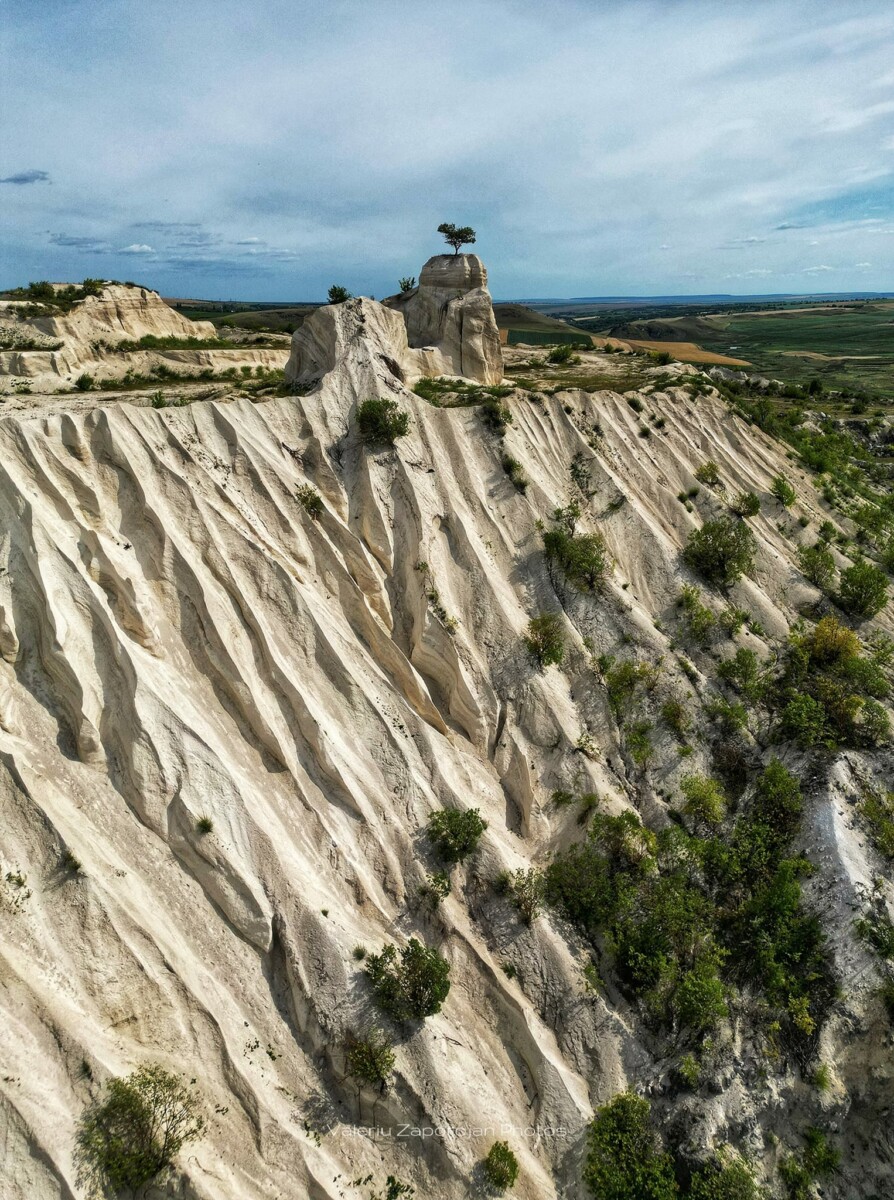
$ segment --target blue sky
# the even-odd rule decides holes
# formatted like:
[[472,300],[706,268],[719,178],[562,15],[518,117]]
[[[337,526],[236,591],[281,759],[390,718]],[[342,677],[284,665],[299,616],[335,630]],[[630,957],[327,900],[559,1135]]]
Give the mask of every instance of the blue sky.
[[355,292],[383,296],[440,248],[436,227],[442,220],[474,225],[496,297],[644,294],[751,293],[894,289],[894,6],[887,1],[669,0],[449,0],[188,0],[0,0],[0,285],[101,276],[140,281],[171,295],[256,299],[318,299],[335,280]]

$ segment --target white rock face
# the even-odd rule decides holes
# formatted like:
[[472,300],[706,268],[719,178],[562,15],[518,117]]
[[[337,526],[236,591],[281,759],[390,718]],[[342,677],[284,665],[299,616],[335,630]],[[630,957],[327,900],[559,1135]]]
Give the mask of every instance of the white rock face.
[[381,304],[364,298],[337,305],[327,305],[313,313],[295,333],[285,378],[303,385],[315,382],[342,361],[351,339],[374,339],[381,354],[393,364],[392,374],[409,383],[422,376],[456,375],[485,384],[499,383],[503,374],[502,353],[491,298],[487,288],[487,273],[479,257],[472,255],[444,255],[431,258],[422,269],[418,288],[387,299]]
[[139,351],[125,357],[107,353],[122,342],[136,342],[145,337],[206,340],[219,337],[213,322],[190,320],[165,303],[157,292],[142,287],[108,284],[98,295],[88,295],[67,313],[13,321],[22,304],[8,302],[0,308],[0,323],[20,334],[31,333],[37,342],[63,343],[57,350],[0,351],[0,376],[19,376],[50,386],[87,370],[98,378],[115,378],[130,368],[137,372],[146,371],[164,360],[175,369],[259,365],[280,368],[283,364],[283,352],[249,347],[232,350],[198,350]]
[[[57,1200],[79,1196],[73,1153],[77,1120],[108,1078],[153,1060],[196,1080],[209,1124],[204,1138],[184,1149],[162,1194],[190,1200],[365,1200],[392,1173],[432,1200],[468,1200],[477,1165],[494,1140],[509,1140],[521,1163],[518,1200],[583,1200],[581,1166],[590,1111],[627,1085],[650,1089],[657,1104],[695,1105],[695,1097],[671,1099],[637,1014],[611,986],[597,993],[583,987],[586,948],[548,915],[526,927],[492,885],[498,873],[543,863],[556,847],[583,836],[574,811],[550,803],[553,788],[599,793],[609,810],[667,811],[627,759],[592,657],[628,652],[664,666],[652,705],[693,688],[656,617],[675,623],[680,550],[696,520],[674,497],[706,458],[717,461],[729,492],[767,489],[778,472],[797,477],[801,509],[817,522],[819,498],[773,442],[707,395],[693,402],[681,388],[641,397],[666,423],[646,441],[626,397],[607,392],[512,398],[514,420],[503,439],[486,430],[476,408],[434,409],[400,382],[406,332],[400,312],[363,300],[323,309],[299,342],[307,378],[326,372],[310,395],[156,410],[128,406],[0,421],[0,1114],[3,1200]],[[344,1035],[377,1019],[355,951],[417,935],[440,948],[451,964],[451,991],[439,1016],[399,1032],[392,1088],[359,1092],[345,1076]],[[522,641],[531,615],[561,608],[544,564],[536,523],[572,494],[568,467],[577,455],[591,477],[579,528],[601,531],[617,566],[604,596],[570,598],[564,670],[536,671]],[[765,1153],[762,1130],[847,1115],[847,1097],[823,1098],[793,1070],[770,1084],[734,1043],[725,1088],[704,1099],[713,1137]],[[883,1131],[885,1032],[858,1043],[853,1030],[871,1009],[865,998],[824,1032],[823,1057],[862,1105],[856,1149],[826,1188],[827,1196],[890,1195],[884,1145],[868,1153],[861,1137]],[[752,520],[760,544],[757,575],[733,594],[768,629],[781,630],[809,589],[791,583],[792,544],[771,511]],[[489,826],[478,853],[452,873],[452,893],[433,911],[419,896],[436,864],[424,831],[433,810],[478,807]],[[844,831],[850,772],[839,779],[834,822],[818,818],[810,833],[822,883],[868,876],[858,839]],[[370,394],[393,396],[411,416],[411,431],[393,450],[372,451],[355,436],[355,404]],[[652,777],[670,797],[684,774],[710,771],[703,727],[694,729],[690,759],[656,722]],[[530,486],[518,493],[500,465],[504,451],[519,459]],[[297,498],[305,485],[319,491],[325,511],[314,521]],[[66,849],[83,863],[77,876],[62,865]],[[447,626],[430,598],[433,587],[456,629]],[[358,1190],[346,1182],[370,1174],[374,1184]]]

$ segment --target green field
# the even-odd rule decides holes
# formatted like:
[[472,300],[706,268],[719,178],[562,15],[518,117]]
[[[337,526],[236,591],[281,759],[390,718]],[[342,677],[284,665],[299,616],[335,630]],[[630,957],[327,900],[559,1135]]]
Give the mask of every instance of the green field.
[[662,341],[692,341],[713,352],[749,361],[757,371],[785,382],[804,384],[818,378],[825,388],[849,393],[865,391],[874,398],[894,399],[894,300],[842,301],[838,302],[751,310],[684,311],[657,307],[652,311],[639,310],[634,319],[606,321],[608,314],[595,314],[580,321],[582,328],[615,336]]

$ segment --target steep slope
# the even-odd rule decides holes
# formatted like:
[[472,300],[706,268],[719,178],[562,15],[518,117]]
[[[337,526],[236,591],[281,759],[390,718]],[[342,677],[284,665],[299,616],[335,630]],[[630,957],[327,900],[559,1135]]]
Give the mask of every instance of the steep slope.
[[[414,1183],[420,1196],[467,1197],[477,1164],[496,1136],[509,1139],[522,1165],[515,1196],[580,1196],[581,1163],[591,1110],[629,1084],[667,1092],[654,1038],[613,985],[594,995],[583,983],[584,945],[548,915],[526,927],[491,884],[500,871],[527,867],[581,835],[573,817],[548,803],[553,788],[599,793],[613,812],[633,807],[660,824],[682,769],[675,739],[662,733],[644,773],[626,751],[592,660],[628,644],[647,657],[665,656],[667,686],[705,688],[701,672],[687,677],[659,623],[673,620],[686,536],[717,502],[706,492],[692,513],[675,498],[707,457],[717,461],[727,489],[766,492],[776,473],[796,474],[774,443],[707,394],[694,399],[678,385],[640,398],[663,428],[644,439],[636,411],[616,393],[514,394],[506,436],[485,428],[479,408],[436,409],[408,391],[390,366],[393,313],[365,299],[341,308],[338,361],[310,395],[157,411],[120,405],[86,414],[0,421],[0,679],[2,782],[2,1104],[7,1193],[16,1200],[77,1196],[72,1148],[77,1118],[105,1080],[152,1059],[196,1079],[210,1120],[205,1137],[181,1156],[169,1196],[240,1199],[365,1197],[391,1173]],[[738,1034],[721,1083],[701,1102],[681,1106],[708,1140],[735,1142],[772,1163],[762,1132],[815,1120],[817,1103],[839,1122],[860,1097],[846,1186],[887,1187],[882,1148],[861,1155],[858,1142],[894,1097],[887,1073],[866,1085],[867,1063],[884,1040],[870,1006],[872,960],[843,933],[839,954],[849,956],[848,996],[824,1034],[838,1071],[835,1091],[821,1098],[786,1067],[761,1090],[750,1048]],[[376,1018],[355,946],[374,950],[416,934],[443,948],[453,983],[442,1013],[398,1034],[396,1078],[388,1093],[359,1092],[344,1073],[344,1035]],[[601,531],[616,565],[603,596],[563,596],[569,650],[562,670],[537,671],[522,641],[530,616],[559,606],[535,523],[576,497],[583,527]],[[849,914],[874,867],[843,817],[845,796],[874,765],[853,751],[811,793],[811,834],[834,913]],[[774,514],[756,517],[757,571],[733,592],[770,637],[783,635],[797,605],[816,594],[791,568],[792,542]],[[452,893],[434,909],[419,896],[436,864],[423,829],[441,806],[480,809],[489,826],[479,853],[454,872]],[[412,418],[396,449],[372,450],[357,438],[356,404],[372,395],[395,397]],[[500,465],[504,451],[519,460],[530,485],[522,495]],[[814,489],[798,477],[803,513],[822,514]],[[325,504],[315,521],[297,495],[308,484]],[[586,497],[568,472],[576,455],[590,474]]]

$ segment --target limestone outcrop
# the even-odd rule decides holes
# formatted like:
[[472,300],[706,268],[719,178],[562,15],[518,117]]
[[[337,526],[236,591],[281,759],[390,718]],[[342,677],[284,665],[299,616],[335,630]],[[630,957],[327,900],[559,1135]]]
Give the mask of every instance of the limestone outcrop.
[[422,269],[417,288],[388,298],[380,303],[363,298],[319,309],[294,333],[290,359],[285,371],[287,380],[304,385],[316,382],[343,360],[352,339],[372,338],[397,378],[409,383],[421,376],[456,375],[484,384],[500,383],[503,373],[502,352],[484,265],[476,255],[436,255]]
[[[118,378],[130,370],[141,374],[164,362],[173,370],[188,374],[190,369],[241,367],[245,365],[281,368],[284,352],[253,347],[192,349],[182,348],[160,351],[134,351],[126,355],[117,351],[121,343],[137,343],[147,337],[182,341],[218,339],[218,331],[210,321],[191,321],[165,303],[158,292],[135,285],[107,284],[99,293],[88,295],[69,310],[34,315],[32,302],[0,301],[0,344],[11,347],[0,351],[0,375],[31,380],[49,389],[86,371],[100,379]],[[18,348],[23,341],[32,348]]]

